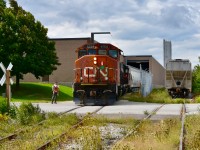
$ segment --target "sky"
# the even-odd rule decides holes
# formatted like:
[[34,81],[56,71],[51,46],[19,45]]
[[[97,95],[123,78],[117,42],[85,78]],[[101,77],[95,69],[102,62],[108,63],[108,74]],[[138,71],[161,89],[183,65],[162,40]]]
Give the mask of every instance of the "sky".
[[40,21],[48,30],[48,38],[71,38],[90,37],[92,32],[111,32],[111,34],[95,34],[94,38],[96,41],[101,42],[111,43],[124,51],[124,55],[151,55],[163,66],[163,39],[172,42],[172,59],[189,59],[191,62],[193,67],[199,63],[200,49],[200,2],[196,0],[17,0],[18,4],[25,10],[33,14],[36,20]]

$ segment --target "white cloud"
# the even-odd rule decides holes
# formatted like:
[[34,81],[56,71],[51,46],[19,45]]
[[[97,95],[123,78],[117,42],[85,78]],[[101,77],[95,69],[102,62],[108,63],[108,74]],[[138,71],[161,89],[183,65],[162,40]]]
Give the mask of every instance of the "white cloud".
[[52,38],[89,37],[91,32],[110,31],[112,35],[95,35],[96,40],[103,42],[110,42],[116,45],[123,50],[126,55],[151,55],[157,59],[162,65],[163,61],[163,38],[172,41],[173,58],[191,59],[194,67],[198,62],[198,56],[200,56],[199,50],[200,46],[199,42],[200,38],[200,3],[195,0],[180,0],[182,1],[174,0],[150,0],[152,1],[144,0],[125,0],[121,1],[117,0],[78,0],[80,1],[73,0],[69,1],[63,0],[41,0],[28,1],[22,0],[18,0],[18,3],[26,10],[31,12],[35,17],[38,20],[49,29],[48,36]]

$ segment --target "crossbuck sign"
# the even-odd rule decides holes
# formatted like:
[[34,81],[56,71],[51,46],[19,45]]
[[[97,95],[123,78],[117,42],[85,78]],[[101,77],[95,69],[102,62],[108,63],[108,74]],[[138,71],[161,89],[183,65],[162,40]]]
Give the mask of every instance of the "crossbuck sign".
[[[2,77],[0,81],[0,84],[2,87],[5,82],[6,80],[6,70],[11,71],[11,70],[13,66],[11,62],[8,67],[7,66],[7,70],[1,61],[0,65],[0,69],[1,68],[4,74]],[[10,80],[10,84],[13,84],[13,81],[11,77]]]

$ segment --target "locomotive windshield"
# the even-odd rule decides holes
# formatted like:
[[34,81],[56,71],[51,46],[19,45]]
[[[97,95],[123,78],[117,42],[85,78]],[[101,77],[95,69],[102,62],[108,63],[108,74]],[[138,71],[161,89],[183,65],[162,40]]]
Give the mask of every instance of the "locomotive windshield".
[[79,58],[85,55],[87,55],[87,51],[85,50],[79,50],[78,55]]
[[88,55],[96,55],[97,53],[98,52],[94,49],[89,49],[88,51]]
[[79,58],[86,55],[107,55],[113,58],[118,58],[119,52],[119,50],[117,49],[113,49],[108,47],[105,49],[101,47],[99,48],[100,47],[96,47],[92,48],[94,47],[90,47],[88,48],[84,49],[86,48],[80,49],[78,51],[78,58]]
[[118,57],[117,53],[118,55],[117,50],[109,50],[109,56],[114,57],[112,58],[117,58]]
[[107,55],[107,51],[105,50],[99,50],[98,53],[100,55]]

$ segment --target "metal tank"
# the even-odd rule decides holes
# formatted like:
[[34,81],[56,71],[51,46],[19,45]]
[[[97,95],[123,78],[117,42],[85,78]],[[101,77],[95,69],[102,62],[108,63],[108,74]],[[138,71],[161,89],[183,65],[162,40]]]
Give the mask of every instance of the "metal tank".
[[152,79],[153,75],[151,73],[144,70],[140,69],[127,65],[128,66],[130,75],[129,84],[131,91],[136,92],[134,91],[138,91],[140,92],[142,96],[146,97],[152,90]]

